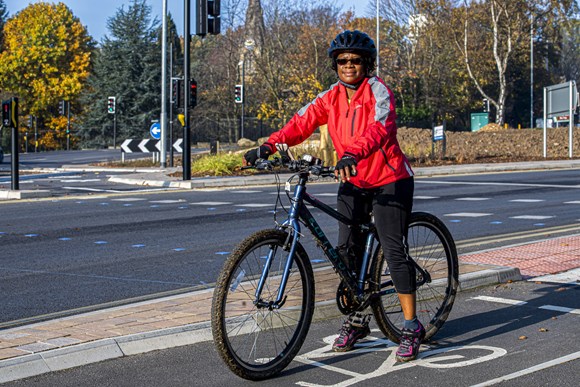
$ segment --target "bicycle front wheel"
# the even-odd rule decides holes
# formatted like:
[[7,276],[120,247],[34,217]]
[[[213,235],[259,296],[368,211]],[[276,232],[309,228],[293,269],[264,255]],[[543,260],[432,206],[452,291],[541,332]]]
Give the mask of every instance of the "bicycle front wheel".
[[[448,317],[454,302],[459,283],[458,278],[459,273],[458,260],[455,243],[448,229],[438,218],[431,214],[422,212],[413,212],[411,218],[407,240],[409,245],[409,255],[428,277],[417,270],[416,312],[419,320],[424,324],[426,331],[426,340],[431,338],[441,327]],[[404,318],[397,294],[392,287],[392,292],[383,295],[371,304],[377,324],[383,333],[393,342],[399,343]],[[391,279],[387,264],[381,248],[371,270],[375,291],[383,291],[387,290],[381,284],[389,283]]]
[[[284,369],[296,355],[305,340],[312,318],[314,307],[314,278],[311,265],[303,246],[298,244],[281,303],[277,306],[270,303],[276,300],[288,254],[284,247],[288,233],[276,230],[262,230],[245,239],[226,261],[215,287],[212,306],[212,332],[218,352],[231,370],[240,377],[252,380],[261,380],[271,377]],[[257,299],[256,293],[268,256],[272,256],[268,274],[264,281],[263,290]]]

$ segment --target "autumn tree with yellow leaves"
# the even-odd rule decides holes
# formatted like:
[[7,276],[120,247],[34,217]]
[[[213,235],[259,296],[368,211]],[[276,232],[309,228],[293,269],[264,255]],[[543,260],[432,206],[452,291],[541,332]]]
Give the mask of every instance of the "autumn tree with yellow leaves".
[[38,117],[40,144],[45,149],[62,149],[66,143],[66,119],[58,116],[58,104],[62,99],[70,102],[72,115],[77,109],[76,101],[90,72],[90,58],[94,44],[86,29],[68,7],[62,3],[54,4],[43,2],[38,2],[30,5],[8,19],[4,27],[4,51],[0,53],[0,89],[20,98],[21,132],[29,129],[21,124],[29,122],[26,118],[30,115]]

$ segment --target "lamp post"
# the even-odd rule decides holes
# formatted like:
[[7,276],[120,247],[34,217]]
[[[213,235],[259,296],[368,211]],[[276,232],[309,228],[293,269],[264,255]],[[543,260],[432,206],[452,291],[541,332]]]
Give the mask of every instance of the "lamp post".
[[379,53],[380,37],[379,33],[380,31],[380,25],[379,10],[380,0],[376,0],[376,47],[377,51],[376,64],[376,72],[377,76],[380,76],[379,72],[380,70],[380,57]]
[[241,115],[240,126],[241,124],[240,133],[240,137],[243,138],[244,136],[244,127],[245,105],[246,98],[245,85],[245,75],[246,59],[246,55],[254,50],[255,45],[255,41],[249,37],[244,43],[245,52],[243,50],[241,65],[242,69],[241,74],[242,94]]
[[530,128],[535,128],[534,121],[534,109],[533,105],[534,91],[534,50],[533,48],[534,44],[533,40],[534,26],[533,28],[534,20],[533,12],[530,17],[531,18],[530,27]]

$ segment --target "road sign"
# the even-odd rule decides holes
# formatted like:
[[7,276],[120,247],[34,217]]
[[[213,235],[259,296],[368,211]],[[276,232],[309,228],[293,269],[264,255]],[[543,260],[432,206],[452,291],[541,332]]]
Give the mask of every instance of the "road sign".
[[439,141],[444,139],[444,126],[442,125],[438,125],[440,126],[435,126],[433,129],[433,141]]
[[157,123],[153,123],[150,128],[150,133],[153,138],[157,140],[159,140],[161,136],[161,127],[160,123],[156,122]]
[[181,153],[183,152],[182,145],[183,139],[177,139],[173,145],[173,148],[176,152]]
[[[143,139],[145,140],[131,139],[126,139],[121,145],[121,151],[127,153],[151,153],[160,152],[161,145],[159,140]],[[182,145],[183,139],[177,139],[173,145],[173,148],[179,153],[183,153]]]

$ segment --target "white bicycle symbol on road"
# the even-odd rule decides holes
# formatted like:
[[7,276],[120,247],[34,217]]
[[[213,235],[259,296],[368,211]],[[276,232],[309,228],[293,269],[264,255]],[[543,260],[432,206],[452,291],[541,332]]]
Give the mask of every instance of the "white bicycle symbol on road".
[[[341,374],[350,378],[341,382],[328,385],[305,382],[301,381],[296,383],[301,386],[311,387],[338,386],[349,386],[367,380],[412,367],[418,366],[430,368],[452,368],[463,367],[499,358],[508,352],[504,349],[490,346],[478,345],[464,345],[434,349],[430,349],[424,344],[418,357],[415,361],[407,363],[396,363],[395,359],[396,345],[387,339],[368,336],[367,340],[359,343],[354,351],[348,352],[358,354],[372,352],[388,352],[389,354],[377,369],[368,373],[361,373],[348,370],[324,363],[323,360],[339,356],[344,356],[344,353],[333,352],[331,347],[336,335],[324,337],[325,346],[302,355],[296,357],[295,361]],[[468,358],[462,352],[474,350],[474,357]]]

